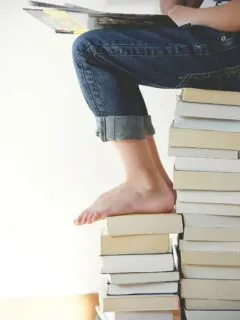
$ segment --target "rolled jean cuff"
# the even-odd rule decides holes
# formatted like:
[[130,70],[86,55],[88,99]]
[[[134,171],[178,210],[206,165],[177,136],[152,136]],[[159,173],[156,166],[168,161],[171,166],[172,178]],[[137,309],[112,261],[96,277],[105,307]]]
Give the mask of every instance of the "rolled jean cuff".
[[156,134],[151,120],[151,116],[147,115],[145,116],[110,116],[98,117],[96,118],[97,126],[97,136],[104,142],[111,141],[134,140],[140,140],[146,138],[146,136]]

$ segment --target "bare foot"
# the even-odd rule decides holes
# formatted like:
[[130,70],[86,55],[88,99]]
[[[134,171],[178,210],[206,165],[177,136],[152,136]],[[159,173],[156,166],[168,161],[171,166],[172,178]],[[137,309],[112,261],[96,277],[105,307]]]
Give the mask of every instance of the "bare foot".
[[111,216],[124,214],[143,213],[168,213],[172,211],[174,207],[175,197],[174,192],[165,185],[157,186],[150,188],[140,188],[128,183],[124,183],[99,197],[93,205],[86,210],[74,221],[76,225],[90,224],[98,220]]

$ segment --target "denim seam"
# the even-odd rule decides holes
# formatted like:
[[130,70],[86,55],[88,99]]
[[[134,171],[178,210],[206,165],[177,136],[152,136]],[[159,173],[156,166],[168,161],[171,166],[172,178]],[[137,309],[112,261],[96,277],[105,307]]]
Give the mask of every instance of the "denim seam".
[[[193,78],[194,77],[198,77],[198,75],[200,79],[208,78],[209,78],[213,75],[217,76],[222,74],[225,75],[229,76],[236,75],[240,74],[240,65],[237,65],[232,67],[228,67],[215,71],[214,69],[214,71],[198,73],[188,74],[182,77],[178,77],[181,79],[183,79],[189,76]],[[229,70],[230,72],[230,73],[228,72]],[[236,69],[238,70],[233,70]]]
[[105,110],[106,113],[107,108],[105,103],[101,92],[99,87],[98,82],[96,79],[95,73],[93,68],[91,68],[92,75],[95,82],[95,85],[98,91],[99,97],[100,97]]
[[229,77],[236,75],[240,75],[240,65],[236,65],[238,66],[224,68],[220,70],[216,71],[214,71],[199,73],[188,74],[182,77],[179,77],[181,80],[180,84],[178,84],[177,88],[180,88],[187,85],[191,79],[197,79],[201,81],[202,80],[211,78],[212,76],[216,77],[222,75]]
[[77,63],[80,64],[79,69],[88,87],[88,91],[91,95],[92,99],[93,102],[94,100],[95,107],[97,111],[99,114],[99,115],[101,114],[98,109],[98,107],[96,103],[91,90],[88,82],[86,78],[85,71],[84,73],[85,67],[84,69],[84,64],[86,61],[86,57],[83,57],[83,60],[79,59],[79,55],[77,54],[75,54],[76,60]]
[[[83,55],[82,58],[83,62],[81,63],[81,59],[79,59],[79,55],[76,55],[76,59],[78,63],[80,63],[82,67],[79,68],[84,78],[85,82],[88,86],[88,92],[90,92],[92,99],[94,102],[95,107],[99,115],[101,115],[101,113],[99,110],[98,105],[96,102],[91,89],[89,83],[86,78],[86,73],[88,72],[95,81],[95,86],[97,82],[96,81],[92,70],[92,68],[90,72],[89,68],[84,67],[84,64],[86,64],[86,59],[87,57]],[[89,44],[82,53],[84,53],[90,48],[91,44]],[[103,111],[106,111],[106,107],[104,102],[102,101],[102,97],[99,93],[99,95],[103,104],[105,110]],[[97,87],[97,91],[99,92],[99,88],[100,87],[96,86]]]
[[[95,42],[88,44],[82,51],[83,55],[92,45],[94,49],[98,47],[111,47],[113,51],[115,46],[119,48],[123,47],[124,48],[128,47],[129,50],[133,49],[137,46],[135,45],[140,45],[142,44],[144,46],[143,49],[146,48],[145,46],[147,45],[147,49],[153,49],[157,50],[164,49],[167,47],[176,48],[180,46],[185,47],[187,47],[187,45],[177,44],[172,45],[170,44],[164,45],[160,47],[161,46],[149,46],[149,44],[141,42],[132,44],[104,43],[95,43]],[[142,56],[155,57],[160,53],[154,54],[149,55],[147,54],[124,54],[116,52],[111,54],[108,53],[109,56]],[[226,47],[221,50],[215,52],[215,53],[219,53],[228,51],[238,48],[235,46],[231,46],[233,47]],[[209,52],[203,53],[194,52],[194,55],[200,55],[202,56],[211,54],[210,50]],[[192,55],[192,53],[180,54],[178,54],[174,53],[176,54],[171,54],[170,55],[175,56],[185,56]],[[103,55],[106,53],[96,52],[92,51],[93,56]],[[197,47],[207,48],[207,44],[199,44],[194,46]],[[162,56],[169,55],[169,54],[162,54],[160,55]]]

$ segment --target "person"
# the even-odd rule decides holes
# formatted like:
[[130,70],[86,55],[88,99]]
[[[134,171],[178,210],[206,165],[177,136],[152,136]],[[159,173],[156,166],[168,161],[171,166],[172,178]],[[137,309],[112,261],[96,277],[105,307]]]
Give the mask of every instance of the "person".
[[139,89],[139,85],[163,88],[175,88],[192,87],[208,89],[240,91],[240,0],[232,0],[219,6],[214,6],[207,8],[201,8],[203,0],[191,0],[180,2],[176,0],[160,0],[160,4],[163,14],[167,14],[180,28],[172,28],[160,26],[152,26],[141,28],[120,28],[93,30],[86,33],[77,38],[73,45],[73,59],[80,86],[87,103],[96,117],[97,129],[97,136],[104,142],[111,141],[119,153],[125,169],[126,179],[121,185],[100,196],[93,204],[79,215],[74,222],[78,225],[89,224],[108,216],[137,213],[172,213],[176,198],[172,183],[162,164],[155,144],[154,135],[155,131],[142,96]]

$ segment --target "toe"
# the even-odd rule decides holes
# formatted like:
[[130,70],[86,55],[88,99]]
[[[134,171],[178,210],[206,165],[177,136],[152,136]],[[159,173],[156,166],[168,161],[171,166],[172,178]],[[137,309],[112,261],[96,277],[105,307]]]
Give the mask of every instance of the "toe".
[[89,213],[88,214],[85,221],[86,224],[91,224],[92,222],[92,217],[93,217],[95,213],[91,213],[93,212]]
[[86,210],[82,212],[74,221],[76,225],[81,225],[85,223],[85,218],[88,213],[88,210]]
[[93,223],[99,220],[100,220],[100,214],[98,213],[94,213],[91,217],[91,223]]
[[90,214],[91,213],[87,210],[82,214],[81,225],[82,225],[86,224],[89,216]]

